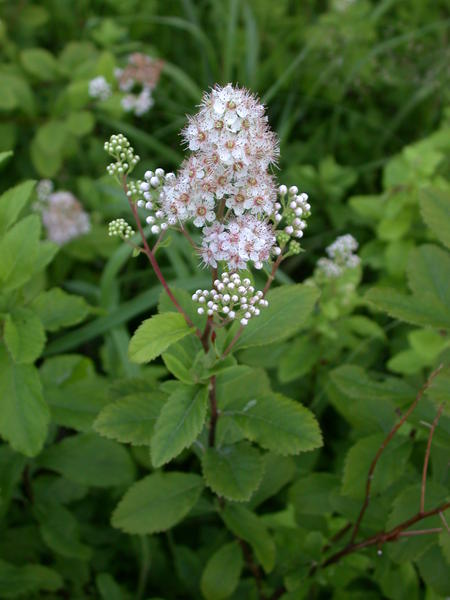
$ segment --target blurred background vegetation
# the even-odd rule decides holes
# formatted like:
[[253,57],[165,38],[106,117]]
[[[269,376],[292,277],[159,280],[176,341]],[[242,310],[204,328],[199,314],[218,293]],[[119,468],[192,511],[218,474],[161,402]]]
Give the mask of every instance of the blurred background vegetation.
[[[146,315],[155,310],[161,289],[142,256],[131,260],[131,249],[106,235],[108,220],[128,216],[122,193],[104,173],[108,160],[102,144],[114,132],[126,134],[142,158],[136,175],[157,167],[175,171],[183,157],[179,133],[201,98],[202,92],[216,83],[234,82],[258,94],[267,106],[270,123],[280,136],[281,158],[276,175],[279,181],[309,193],[312,215],[301,246],[307,251],[284,262],[280,281],[302,281],[313,274],[316,262],[336,236],[350,232],[360,243],[361,268],[322,290],[321,307],[307,334],[271,347],[269,352],[242,351],[239,358],[243,363],[268,368],[276,389],[313,407],[324,431],[325,450],[297,463],[302,473],[317,469],[341,473],[348,448],[362,434],[379,432],[379,386],[362,408],[359,398],[373,383],[359,367],[368,367],[379,375],[402,375],[409,384],[400,404],[423,384],[424,375],[448,350],[447,335],[416,322],[412,326],[375,313],[363,298],[368,287],[385,285],[405,293],[421,244],[436,242],[436,218],[426,210],[430,199],[448,198],[450,163],[449,31],[450,15],[448,0],[0,0],[0,152],[13,150],[14,155],[1,169],[0,192],[24,179],[51,179],[56,189],[72,191],[90,215],[91,232],[62,246],[34,289],[56,286],[83,297],[89,305],[89,321],[60,333],[49,332],[41,373],[56,387],[49,374],[53,355],[78,352],[93,361],[75,380],[74,405],[80,394],[100,403],[119,377],[143,376],[149,381],[168,374],[161,364],[143,369],[127,361],[129,335]],[[153,92],[154,106],[141,117],[125,111],[114,73],[136,51],[164,61],[160,80]],[[207,284],[210,278],[181,236],[174,235],[158,257],[169,280],[178,287],[191,290]],[[124,540],[113,536],[100,498],[96,506],[112,561],[126,580],[135,567],[123,564],[121,550],[113,556],[110,543]],[[448,593],[448,579],[443,571],[437,581],[431,559],[420,571],[433,588],[427,599]],[[163,550],[152,581],[157,590],[173,577]],[[387,598],[404,599],[409,588],[396,592],[397,566],[380,585]],[[89,82],[102,75],[113,89],[105,101],[89,95]],[[58,406],[49,393],[53,421],[59,426],[78,428]],[[420,471],[424,445],[422,436],[406,478]],[[415,426],[423,419],[434,419],[433,406],[424,404]],[[329,371],[344,363],[358,363],[347,371],[328,377]],[[136,463],[147,468],[149,458],[134,448]],[[444,486],[449,474],[437,467],[435,476]],[[397,404],[395,398],[388,405],[388,429]],[[350,596],[343,583],[340,598],[368,598],[368,594]],[[398,382],[386,379],[386,398]],[[376,573],[370,598],[379,598]],[[445,452],[436,449],[436,463],[444,464]],[[180,572],[174,590],[187,586]],[[276,510],[284,506],[285,497],[272,501]],[[407,572],[413,592],[419,580]],[[127,541],[124,554],[135,544]],[[385,495],[386,511],[392,497]]]

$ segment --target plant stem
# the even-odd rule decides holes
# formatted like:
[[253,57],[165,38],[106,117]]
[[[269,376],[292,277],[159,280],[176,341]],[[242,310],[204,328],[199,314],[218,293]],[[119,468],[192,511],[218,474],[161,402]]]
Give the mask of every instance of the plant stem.
[[442,368],[441,364],[435,371],[433,371],[426,382],[419,391],[414,401],[397,424],[393,427],[379,448],[370,466],[367,479],[365,497],[364,502],[353,530],[349,545],[353,544],[358,534],[361,523],[370,501],[371,488],[374,472],[378,462],[384,450],[397,432],[414,410],[426,390],[430,385],[433,380]]
[[[183,316],[189,327],[195,327],[192,321],[177,301],[163,275],[154,255],[147,242],[140,220],[135,203],[129,199],[129,204],[133,214],[137,227],[142,239],[145,253],[156,275],[175,307]],[[202,334],[197,327],[195,333],[200,339]],[[125,193],[127,193],[127,187],[125,178],[123,184]]]
[[147,583],[148,574],[150,566],[150,555],[147,536],[141,534],[140,538],[141,546],[141,556],[139,576],[138,585],[136,595],[137,600],[141,600],[144,596]]
[[[436,515],[450,508],[450,501],[424,513],[418,513],[409,519],[401,523],[389,531],[376,534],[359,543],[355,544],[351,543],[347,546],[327,559],[319,567],[324,568],[339,561],[341,558],[358,550],[375,545],[396,541],[404,532],[404,530],[426,518]],[[429,530],[422,530],[422,534],[431,532]],[[418,532],[416,535],[420,535]]]
[[426,485],[427,473],[432,440],[435,430],[441,416],[445,404],[441,404],[434,420],[431,427],[428,439],[423,468],[422,477],[421,491],[420,508],[420,513],[424,512],[425,503]]

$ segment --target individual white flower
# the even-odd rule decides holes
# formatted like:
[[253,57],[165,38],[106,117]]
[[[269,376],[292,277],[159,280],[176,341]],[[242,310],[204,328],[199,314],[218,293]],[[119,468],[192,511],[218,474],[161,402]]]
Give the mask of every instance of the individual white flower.
[[36,187],[36,191],[38,199],[43,202],[47,200],[52,192],[53,192],[54,186],[52,181],[48,179],[40,180]]
[[89,81],[89,96],[103,101],[107,100],[111,94],[111,87],[104,76],[98,76]]

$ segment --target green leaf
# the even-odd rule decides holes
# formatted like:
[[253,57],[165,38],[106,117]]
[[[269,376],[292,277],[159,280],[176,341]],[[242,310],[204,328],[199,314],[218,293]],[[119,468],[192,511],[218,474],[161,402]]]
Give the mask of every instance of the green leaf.
[[163,407],[154,428],[154,432],[151,442],[151,451],[152,463],[156,469],[175,457],[185,448],[191,445],[196,439],[202,430],[206,416],[208,389],[205,387],[181,385],[171,395]]
[[42,449],[47,433],[47,429],[50,418],[50,411],[43,398],[41,384],[37,370],[31,365],[14,364],[9,357],[5,349],[0,344],[0,433],[4,439],[8,441],[14,449],[28,456],[34,456]]
[[436,306],[435,301],[435,297],[431,294],[426,292],[419,297],[413,296],[408,296],[389,288],[372,288],[365,295],[366,300],[380,310],[387,312],[392,317],[416,325],[429,326],[446,329],[450,328],[450,320],[447,311],[440,305]]
[[52,81],[59,72],[58,64],[56,60],[50,52],[42,48],[31,48],[21,51],[20,58],[23,66],[26,71],[38,79],[44,81]]
[[115,442],[102,438],[95,434],[75,434],[66,438],[60,442],[46,449],[39,458],[39,466],[56,471],[68,479],[80,484],[96,487],[102,487],[126,485],[134,478],[134,465],[126,449]]
[[264,471],[264,463],[259,452],[247,442],[241,442],[230,446],[223,446],[219,448],[208,448],[202,456],[202,468],[204,477],[208,486],[219,496],[229,500],[242,501],[247,501],[260,484]]
[[276,550],[275,545],[265,526],[257,515],[240,505],[226,504],[225,508],[219,513],[228,529],[239,538],[249,543],[253,550],[257,559],[261,564],[267,573],[273,569],[275,562],[275,556]]
[[74,135],[78,137],[83,137],[91,132],[95,124],[95,120],[93,114],[87,111],[71,112],[66,123],[67,129]]
[[293,455],[320,447],[323,444],[319,426],[312,412],[299,403],[280,394],[268,394],[263,396],[259,396],[250,400],[238,399],[227,407],[226,414],[231,415],[249,439],[257,443],[266,449],[282,455]]
[[24,284],[34,273],[34,269],[39,242],[40,230],[40,225],[39,218],[35,215],[30,215],[12,227],[4,236],[0,241],[0,284],[3,292],[14,290]]
[[45,331],[39,318],[33,311],[25,308],[17,308],[7,315],[4,326],[4,341],[15,363],[32,363],[39,357],[43,350],[46,339]]
[[289,286],[283,286],[271,291],[266,295],[270,305],[263,309],[258,317],[249,322],[235,346],[235,349],[267,344],[284,339],[293,335],[305,325],[319,296],[319,290],[311,285],[298,284]]
[[411,251],[409,256],[407,273],[408,277],[408,281],[412,291],[418,298],[425,297],[430,300],[435,308],[444,312],[450,304],[450,256],[449,252],[434,245],[423,245]]
[[274,496],[296,476],[296,467],[295,460],[291,457],[282,456],[271,453],[266,453],[263,458],[264,462],[264,471],[262,480],[256,491],[252,496],[250,502],[250,507],[253,508],[261,504],[266,500]]
[[126,493],[114,511],[112,518],[112,525],[130,534],[148,534],[160,532],[169,529],[184,519],[196,503],[203,488],[202,478],[198,475],[174,472],[165,473],[156,472],[135,483]]
[[426,188],[419,191],[421,213],[424,220],[427,225],[437,237],[441,243],[450,248],[450,196],[448,190],[436,188]]
[[394,377],[384,377],[383,380],[376,380],[370,377],[363,368],[355,365],[344,365],[331,371],[330,377],[334,384],[345,394],[354,399],[360,400],[392,401],[399,404],[410,402],[415,398],[416,392],[413,388],[402,379]]
[[[342,493],[357,499],[364,498],[367,478],[371,464],[386,437],[382,434],[376,434],[358,440],[348,451],[345,461],[342,485]],[[382,492],[398,479],[405,471],[412,448],[411,440],[396,436],[386,447],[377,464],[372,481],[371,494],[378,494]]]
[[53,288],[38,295],[33,301],[31,306],[41,320],[45,328],[50,331],[55,331],[63,327],[67,327],[72,326],[84,320],[89,313],[89,306],[82,297],[69,294],[59,288]]
[[244,564],[241,548],[236,541],[224,545],[215,552],[209,559],[203,572],[201,580],[201,589],[204,597],[208,600],[224,600],[233,594],[239,582],[240,577]]
[[199,352],[203,353],[200,341],[196,336],[189,336],[176,343],[171,345],[169,349],[162,354],[162,358],[168,370],[178,379],[184,383],[191,384],[198,382],[195,374],[191,372],[195,358]]
[[59,589],[63,586],[63,581],[60,575],[52,569],[36,564],[30,564],[23,566],[16,566],[0,559],[0,596],[3,598],[13,598],[33,595],[42,590],[49,591],[55,591]]
[[138,363],[142,363],[149,362],[158,356],[163,352],[172,344],[194,331],[186,323],[183,316],[178,313],[169,312],[154,316],[144,321],[138,328],[131,339],[129,347],[129,356],[131,361]]
[[32,192],[35,184],[35,181],[25,181],[3,193],[0,197],[0,234],[2,234],[15,223],[20,213],[29,201]]
[[278,377],[281,383],[287,383],[305,375],[310,371],[320,356],[321,350],[319,344],[306,336],[300,336],[285,350],[279,362]]
[[333,474],[329,473],[311,473],[299,479],[290,489],[289,497],[294,506],[297,513],[300,514],[323,515],[334,511],[334,506],[333,499],[338,494],[339,488],[339,478]]
[[[441,547],[434,545],[423,554],[417,562],[417,565],[421,576],[427,585],[443,598],[450,596],[450,589],[449,566],[445,559]],[[447,531],[447,536],[449,535]]]
[[165,402],[166,396],[159,391],[152,391],[148,393],[137,393],[128,395],[115,402],[108,405],[100,412],[93,426],[96,431],[105,437],[114,439],[122,443],[130,443],[134,445],[150,445],[155,423]]
[[38,506],[36,510],[40,526],[40,532],[43,539],[50,549],[56,553],[66,557],[81,560],[89,560],[92,554],[91,549],[80,541],[79,536],[79,526],[77,521],[70,511],[62,505],[53,502],[46,506]]
[[444,412],[448,414],[450,413],[450,366],[448,365],[444,367],[432,381],[430,385],[427,389],[426,394],[437,406],[444,404]]

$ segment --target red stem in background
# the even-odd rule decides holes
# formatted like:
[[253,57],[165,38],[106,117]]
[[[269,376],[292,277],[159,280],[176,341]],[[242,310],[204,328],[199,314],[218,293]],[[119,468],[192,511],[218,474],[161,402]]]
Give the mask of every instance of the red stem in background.
[[441,364],[435,371],[433,371],[426,382],[419,391],[414,401],[400,420],[392,429],[384,440],[370,466],[366,484],[366,490],[364,502],[353,530],[349,545],[353,544],[358,534],[361,523],[370,501],[371,488],[374,472],[377,464],[384,450],[397,432],[414,410],[424,393],[440,370],[443,368]]
[[434,433],[442,413],[445,404],[441,404],[439,408],[435,418],[432,424],[428,439],[423,468],[422,477],[421,491],[420,508],[420,513],[424,512],[425,503],[426,485],[427,473],[432,440]]

